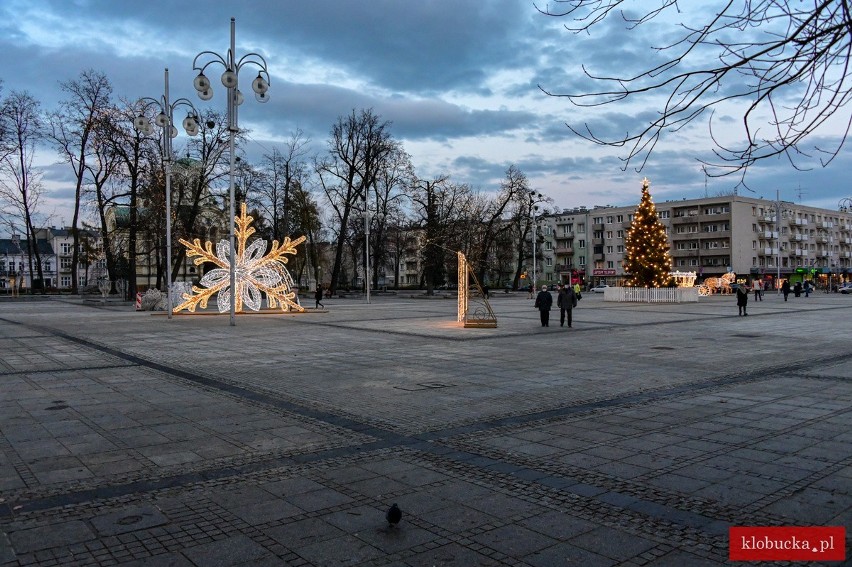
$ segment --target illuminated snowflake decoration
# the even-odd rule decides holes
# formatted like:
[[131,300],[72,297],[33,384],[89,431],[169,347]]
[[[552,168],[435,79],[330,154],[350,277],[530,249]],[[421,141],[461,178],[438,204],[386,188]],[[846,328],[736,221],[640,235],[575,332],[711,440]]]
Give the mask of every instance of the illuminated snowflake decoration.
[[[260,311],[264,294],[269,309],[305,311],[298,303],[292,278],[285,266],[288,260],[285,256],[297,254],[296,246],[306,240],[304,236],[292,240],[287,236],[281,244],[273,239],[271,248],[267,253],[267,241],[258,239],[246,246],[247,240],[256,230],[250,226],[254,219],[246,214],[246,204],[242,202],[240,216],[235,217],[235,278],[236,294],[235,312],[242,312],[244,306],[254,311]],[[214,255],[212,242],[208,241],[202,246],[199,238],[190,242],[180,238],[181,243],[187,247],[187,258],[195,258],[194,265],[210,262],[218,266],[205,274],[200,281],[202,287],[192,286],[192,292],[182,294],[183,302],[175,307],[175,311],[187,310],[193,313],[197,307],[206,308],[209,300],[216,294],[219,313],[230,311],[232,298],[230,286],[230,246],[228,240],[218,241]]]

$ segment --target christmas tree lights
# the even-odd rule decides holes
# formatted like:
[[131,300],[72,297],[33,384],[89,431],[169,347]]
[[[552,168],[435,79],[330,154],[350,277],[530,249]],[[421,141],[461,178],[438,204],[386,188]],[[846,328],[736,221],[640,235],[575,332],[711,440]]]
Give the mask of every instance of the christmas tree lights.
[[306,240],[304,236],[292,240],[287,236],[279,246],[278,240],[273,240],[271,249],[267,252],[267,241],[258,238],[246,247],[248,237],[256,231],[251,225],[254,219],[246,214],[246,204],[242,202],[240,216],[235,217],[236,257],[236,293],[232,294],[230,288],[229,241],[223,240],[217,243],[215,255],[209,240],[203,246],[197,237],[192,243],[180,238],[181,243],[187,248],[187,258],[195,257],[194,264],[199,265],[209,262],[218,266],[205,274],[200,281],[202,287],[192,286],[192,293],[182,293],[183,302],[174,308],[175,312],[185,309],[193,313],[197,307],[205,308],[213,295],[217,294],[217,306],[220,313],[229,311],[233,294],[236,302],[234,312],[242,312],[244,305],[255,311],[261,310],[262,296],[266,295],[268,308],[273,309],[280,305],[283,312],[292,309],[300,312],[304,310],[297,302],[292,278],[285,266],[287,262],[286,254],[296,255],[296,245]]
[[672,270],[672,260],[670,254],[670,246],[664,225],[658,219],[656,209],[649,192],[649,182],[646,177],[642,182],[642,196],[631,225],[625,237],[625,257],[623,265],[625,272],[631,274],[625,285],[635,287],[669,287],[673,285]]

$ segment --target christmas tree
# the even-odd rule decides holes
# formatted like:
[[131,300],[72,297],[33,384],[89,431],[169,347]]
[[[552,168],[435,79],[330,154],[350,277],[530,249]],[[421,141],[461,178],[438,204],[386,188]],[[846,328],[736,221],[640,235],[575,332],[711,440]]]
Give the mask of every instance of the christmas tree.
[[672,261],[669,253],[670,247],[664,226],[658,219],[655,206],[649,192],[649,182],[646,177],[642,183],[642,196],[625,239],[625,249],[624,272],[631,274],[625,285],[635,287],[668,287],[675,284],[670,274],[672,269]]

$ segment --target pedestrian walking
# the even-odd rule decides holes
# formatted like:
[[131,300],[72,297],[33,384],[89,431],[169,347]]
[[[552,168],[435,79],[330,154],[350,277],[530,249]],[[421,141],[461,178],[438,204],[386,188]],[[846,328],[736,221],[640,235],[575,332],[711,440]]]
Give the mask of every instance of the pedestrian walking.
[[325,308],[322,302],[323,294],[323,288],[322,284],[318,284],[315,294],[315,309],[319,309],[320,307]]
[[797,298],[801,296],[802,290],[802,286],[801,282],[796,282],[793,289],[794,295]]
[[541,327],[549,327],[549,315],[553,300],[551,294],[547,289],[547,285],[543,285],[540,292],[537,295],[534,306],[535,308],[539,309],[540,313]]
[[763,293],[763,284],[761,280],[757,279],[754,283],[753,287],[754,293],[754,301],[762,301]]
[[578,301],[582,298],[581,293],[581,287],[579,283],[580,282],[578,282],[574,284],[573,289],[575,294]]
[[747,306],[748,298],[748,289],[745,285],[740,285],[737,289],[736,293],[739,316],[746,316],[748,315],[746,310]]
[[533,286],[532,284],[529,284],[527,290],[528,288],[528,299],[533,299],[533,295],[534,291]]
[[577,304],[577,297],[573,287],[569,284],[562,286],[557,296],[557,305],[560,309],[560,327],[562,327],[566,320],[566,311],[567,313],[567,324],[570,329],[572,326],[572,310]]
[[790,291],[790,287],[789,280],[785,280],[782,285],[781,290],[784,297],[784,301],[787,302]]
[[805,281],[803,290],[804,288],[805,297],[808,298],[812,288],[810,283],[809,281]]

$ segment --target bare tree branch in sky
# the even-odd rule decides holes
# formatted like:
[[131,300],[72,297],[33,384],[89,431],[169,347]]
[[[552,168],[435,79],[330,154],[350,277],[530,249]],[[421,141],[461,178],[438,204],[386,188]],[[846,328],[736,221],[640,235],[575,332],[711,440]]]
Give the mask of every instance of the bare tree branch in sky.
[[[652,62],[638,72],[619,75],[599,74],[584,66],[586,76],[602,86],[596,92],[556,93],[540,85],[545,94],[565,98],[580,107],[599,107],[620,103],[645,102],[645,95],[661,95],[660,106],[653,117],[625,135],[603,136],[589,124],[567,126],[578,136],[600,145],[626,148],[625,168],[637,161],[641,170],[663,135],[677,132],[700,117],[708,119],[716,159],[704,162],[715,167],[712,177],[737,173],[744,176],[749,167],[760,161],[783,156],[797,169],[807,169],[810,158],[818,157],[822,167],[827,165],[841,152],[852,122],[849,57],[852,46],[852,3],[848,0],[752,0],[723,2],[712,12],[703,11],[699,3],[662,0],[651,7],[640,0],[557,0],[537,9],[544,14],[565,19],[568,31],[590,34],[605,21],[622,18],[629,34],[643,34],[652,21],[659,25],[671,21],[681,29],[674,41],[654,48],[647,58]],[[741,104],[743,140],[736,144],[721,140],[721,130],[714,127],[714,112],[723,115],[730,111],[731,103]],[[804,143],[823,131],[833,139],[828,146]],[[824,129],[829,121],[840,124],[841,134]]]

